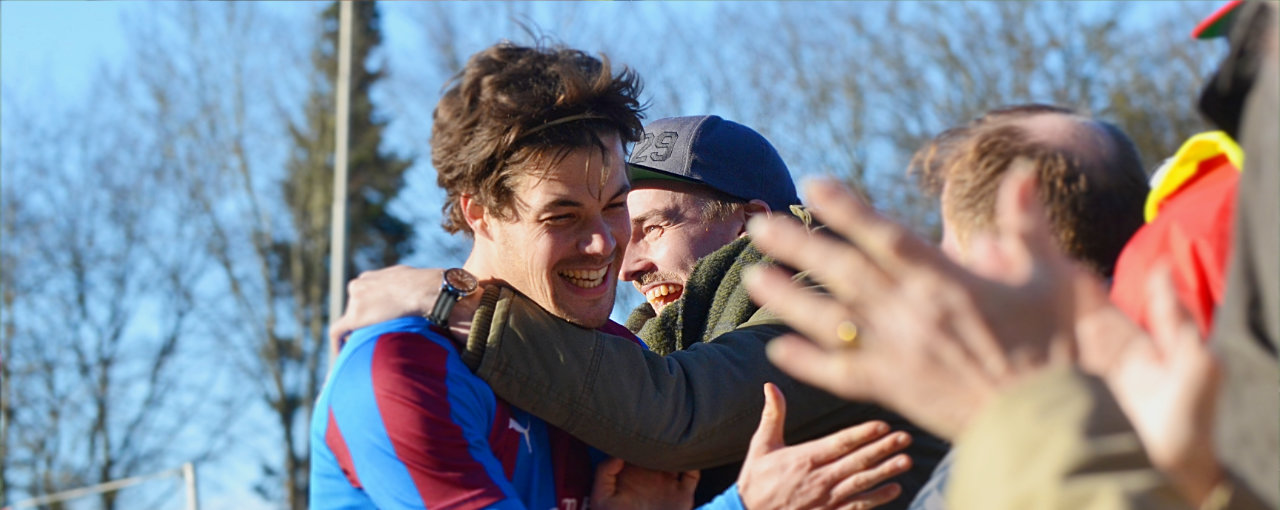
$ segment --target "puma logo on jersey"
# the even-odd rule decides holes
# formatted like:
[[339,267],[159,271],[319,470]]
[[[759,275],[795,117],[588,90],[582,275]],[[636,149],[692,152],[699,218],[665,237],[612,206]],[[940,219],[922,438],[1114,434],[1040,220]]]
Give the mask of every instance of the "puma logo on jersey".
[[524,437],[528,450],[531,454],[533,451],[531,441],[529,428],[520,424],[515,418],[509,418],[509,429],[512,429],[516,431]]

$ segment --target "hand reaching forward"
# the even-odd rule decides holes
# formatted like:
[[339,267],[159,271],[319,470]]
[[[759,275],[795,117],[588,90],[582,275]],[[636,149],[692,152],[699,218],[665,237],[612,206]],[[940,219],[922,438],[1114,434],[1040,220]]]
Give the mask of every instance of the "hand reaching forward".
[[866,510],[885,504],[901,495],[901,485],[884,482],[907,471],[911,465],[910,458],[904,454],[893,455],[910,445],[911,437],[905,432],[889,433],[889,426],[879,421],[867,422],[803,444],[786,446],[783,437],[786,409],[785,398],[775,385],[768,382],[765,386],[765,404],[760,424],[751,441],[746,459],[738,480],[738,491],[747,510],[832,508]]
[[769,347],[770,358],[782,369],[801,380],[850,399],[878,401],[943,438],[954,439],[976,413],[1002,389],[1052,363],[1068,363],[1074,358],[1073,283],[1081,270],[1056,250],[1035,192],[1035,182],[1028,161],[1015,161],[998,194],[996,233],[986,242],[1003,256],[1003,271],[996,277],[978,275],[954,263],[937,248],[876,213],[835,182],[817,182],[806,188],[817,217],[843,240],[824,234],[809,235],[802,226],[780,217],[754,220],[749,227],[755,245],[782,263],[806,272],[831,292],[827,296],[793,282],[788,273],[776,267],[751,271],[746,282],[752,295],[812,342],[793,335],[775,340]]

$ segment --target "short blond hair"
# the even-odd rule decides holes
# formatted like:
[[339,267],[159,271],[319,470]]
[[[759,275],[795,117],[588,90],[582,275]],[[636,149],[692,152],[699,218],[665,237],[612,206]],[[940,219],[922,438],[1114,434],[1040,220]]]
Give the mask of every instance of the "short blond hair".
[[[972,232],[993,228],[997,190],[1011,162],[1019,158],[1031,159],[1037,169],[1039,197],[1045,202],[1050,224],[1060,248],[1101,275],[1109,277],[1124,245],[1143,223],[1143,204],[1149,190],[1141,161],[1131,140],[1115,126],[1079,115],[1071,110],[1054,106],[1033,104],[994,110],[968,124],[942,132],[912,157],[909,171],[916,176],[924,191],[938,197],[946,190],[944,215],[957,229],[962,239]],[[1057,141],[1035,137],[1020,121],[1046,114],[1067,116],[1075,127],[1055,134]]]

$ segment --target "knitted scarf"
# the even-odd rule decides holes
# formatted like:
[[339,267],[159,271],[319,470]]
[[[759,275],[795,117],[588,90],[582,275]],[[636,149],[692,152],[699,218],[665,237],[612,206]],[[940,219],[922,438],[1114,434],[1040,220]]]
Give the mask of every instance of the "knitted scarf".
[[[747,322],[759,308],[750,298],[745,288],[741,285],[742,271],[746,268],[769,259],[752,245],[749,238],[744,236],[728,244],[697,262],[680,298],[665,307],[659,316],[646,301],[635,308],[628,317],[625,326],[639,336],[653,351],[665,356],[677,350],[686,349],[695,343],[708,341]],[[789,212],[812,232],[824,228],[803,205],[792,205]],[[808,282],[803,272],[794,277]]]

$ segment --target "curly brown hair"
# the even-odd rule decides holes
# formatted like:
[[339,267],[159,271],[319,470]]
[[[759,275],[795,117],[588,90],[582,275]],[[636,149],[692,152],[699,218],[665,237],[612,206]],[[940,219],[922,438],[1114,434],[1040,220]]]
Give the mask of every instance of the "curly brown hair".
[[613,74],[607,56],[594,57],[581,51],[562,47],[525,47],[503,41],[474,55],[450,81],[433,114],[431,144],[432,162],[438,173],[437,184],[447,192],[447,199],[442,208],[445,231],[472,233],[458,205],[461,194],[471,194],[498,218],[507,218],[516,213],[512,178],[537,168],[549,168],[575,149],[596,148],[607,155],[603,139],[616,134],[625,145],[641,138],[644,105],[640,105],[641,80],[634,71],[624,66],[618,74]]
[[[939,196],[945,191],[946,206],[942,213],[957,227],[962,238],[969,233],[993,227],[997,189],[1010,164],[1017,158],[1029,158],[1037,168],[1038,194],[1045,203],[1051,227],[1060,248],[1104,277],[1109,277],[1124,245],[1143,223],[1143,205],[1149,190],[1141,161],[1132,141],[1117,127],[1061,107],[1038,104],[1026,104],[994,110],[965,125],[942,132],[914,155],[909,166],[925,192]],[[1062,121],[1049,136],[1032,132],[1023,121],[1038,115],[1059,115]]]

